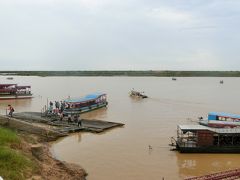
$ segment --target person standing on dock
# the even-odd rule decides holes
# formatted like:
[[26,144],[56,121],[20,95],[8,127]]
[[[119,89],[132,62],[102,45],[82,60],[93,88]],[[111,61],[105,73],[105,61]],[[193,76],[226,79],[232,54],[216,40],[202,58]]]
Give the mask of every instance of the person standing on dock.
[[59,115],[59,120],[62,121],[63,121],[63,117],[64,117],[62,112],[60,112]]
[[55,101],[55,105],[56,109],[59,109],[60,107],[60,103],[57,101]]
[[82,121],[80,117],[80,113],[78,116],[77,123],[78,127],[81,127],[82,125]]
[[49,113],[52,114],[53,112],[53,104],[51,100],[49,104],[50,105],[49,108]]
[[68,114],[68,125],[71,121],[72,123],[72,118],[71,114]]
[[10,105],[8,105],[9,115],[11,117],[12,117],[14,110],[14,108]]
[[60,112],[62,113],[64,109],[65,105],[64,102],[61,101],[60,104]]

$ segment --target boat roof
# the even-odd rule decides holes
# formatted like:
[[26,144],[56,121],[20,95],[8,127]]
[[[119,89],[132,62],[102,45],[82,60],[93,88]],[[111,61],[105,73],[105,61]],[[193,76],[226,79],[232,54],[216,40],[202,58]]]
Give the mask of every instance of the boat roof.
[[218,116],[225,117],[229,117],[233,118],[240,119],[240,115],[233,114],[229,113],[219,112],[211,112],[207,115]]
[[239,134],[240,132],[240,128],[213,128],[201,125],[178,125],[178,126],[183,132],[187,132],[190,131],[190,132],[202,130],[207,130],[220,134]]
[[31,88],[31,86],[17,86],[17,89],[22,89]]
[[7,87],[14,86],[18,89],[32,88],[30,87],[32,86],[19,86],[16,84],[0,84],[0,88]]
[[12,86],[16,86],[18,84],[0,84],[0,87],[7,87]]
[[190,131],[205,130],[209,130],[209,127],[201,125],[178,125],[179,128],[183,131]]
[[65,99],[64,101],[67,103],[77,103],[89,101],[99,98],[99,97],[107,94],[104,93],[95,93],[87,95],[85,97],[79,98],[75,98]]

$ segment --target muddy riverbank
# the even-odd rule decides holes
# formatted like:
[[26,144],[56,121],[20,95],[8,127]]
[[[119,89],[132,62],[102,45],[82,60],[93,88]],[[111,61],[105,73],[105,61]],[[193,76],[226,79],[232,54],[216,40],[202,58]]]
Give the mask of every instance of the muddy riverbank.
[[83,168],[78,165],[73,164],[64,162],[58,160],[53,157],[50,151],[50,147],[49,143],[54,140],[58,139],[61,135],[50,130],[45,127],[41,127],[36,125],[32,123],[23,122],[14,118],[10,118],[5,116],[0,115],[0,126],[16,130],[21,140],[21,142],[17,147],[13,147],[23,154],[24,154],[32,160],[37,165],[37,169],[33,172],[29,172],[26,179],[33,179],[37,180],[46,179],[51,179],[55,180],[59,179],[80,180],[85,180],[87,173]]

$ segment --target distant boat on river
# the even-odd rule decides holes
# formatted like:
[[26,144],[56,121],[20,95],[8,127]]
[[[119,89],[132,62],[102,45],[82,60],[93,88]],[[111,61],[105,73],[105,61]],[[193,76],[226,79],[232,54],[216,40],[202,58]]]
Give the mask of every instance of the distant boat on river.
[[13,80],[15,78],[11,77],[8,77],[5,79],[9,80]]
[[223,84],[225,82],[222,80],[221,79],[220,84]]

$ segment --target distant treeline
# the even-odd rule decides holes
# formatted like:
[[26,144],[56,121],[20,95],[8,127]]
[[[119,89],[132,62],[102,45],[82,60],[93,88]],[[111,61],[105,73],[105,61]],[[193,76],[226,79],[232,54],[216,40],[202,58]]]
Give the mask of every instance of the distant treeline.
[[149,70],[151,71],[0,71],[1,76],[2,75],[9,75],[30,76],[79,76],[145,76],[166,77],[240,77],[240,71],[153,71]]

